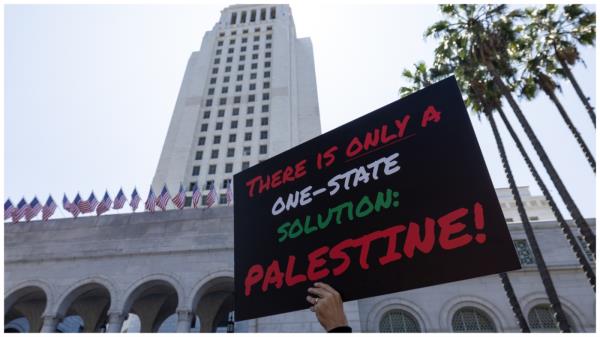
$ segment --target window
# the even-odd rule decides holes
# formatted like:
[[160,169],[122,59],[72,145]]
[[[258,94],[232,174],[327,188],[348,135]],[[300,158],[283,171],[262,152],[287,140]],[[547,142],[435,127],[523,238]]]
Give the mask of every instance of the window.
[[253,114],[254,112],[254,106],[248,106],[247,109],[247,114]]
[[193,166],[192,172],[192,176],[198,176],[200,172],[200,166]]
[[228,52],[229,54],[233,54],[234,52],[234,48],[228,48]]
[[218,68],[213,68],[212,70],[212,74],[217,74],[218,72]]
[[205,187],[205,189],[208,189],[206,190],[210,189],[214,182],[213,180],[207,180]]
[[243,79],[243,74],[238,74],[236,80],[238,81],[242,81]]
[[246,127],[252,127],[253,125],[253,119],[247,119],[246,122]]
[[578,243],[582,249],[588,260],[589,261],[593,263],[595,261],[594,256],[589,247],[583,238],[584,237],[578,236],[577,235],[577,239]]
[[253,95],[248,95],[248,102],[254,102],[255,100],[255,95],[251,94]]
[[222,184],[222,188],[227,188],[227,186],[231,183],[231,179],[224,179]]
[[241,18],[240,22],[243,23],[247,22],[246,21],[247,12],[246,11],[242,11]]
[[267,68],[271,66],[271,62],[269,61],[265,61],[264,63],[264,67]]
[[216,172],[216,165],[212,164],[214,165],[210,165],[209,167],[209,171],[208,174],[215,174]]
[[276,7],[271,7],[270,10],[270,19],[275,19],[276,17]]
[[223,109],[219,109],[218,112],[218,117],[224,117],[225,113],[225,110]]
[[264,113],[269,112],[269,106],[267,105],[262,105],[262,112]]
[[227,63],[231,63],[233,59],[232,57],[227,57],[226,60]]
[[199,137],[198,141],[198,145],[200,145],[200,146],[205,144],[205,137]]
[[219,150],[212,150],[211,153],[211,159],[217,159],[219,154]]
[[525,266],[530,265],[535,265],[535,261],[530,247],[526,239],[521,239],[519,240],[513,240],[513,243],[517,252],[518,257],[520,261],[521,265]]
[[231,66],[226,66],[225,68],[225,72],[231,72]]
[[223,97],[224,98],[220,98],[219,101],[219,105],[226,105],[227,103],[227,98]]
[[260,27],[256,27],[254,31],[256,32],[260,32]]
[[247,146],[249,147],[244,147],[243,150],[243,155],[250,155],[251,153],[251,147]]
[[221,122],[217,122],[215,126],[215,129],[218,130],[222,130],[223,126],[223,123]]
[[216,77],[214,77],[210,79],[210,84],[215,84],[216,82]]
[[244,140],[247,141],[251,141],[252,139],[252,133],[250,132],[246,132],[244,136]]
[[539,217],[537,216],[533,216],[529,217],[529,220],[534,221],[538,221],[539,219]]
[[261,125],[264,126],[268,125],[268,117],[265,117],[261,118]]
[[230,39],[229,41],[229,45],[231,45],[235,44],[235,39]]
[[209,88],[208,91],[208,95],[213,95],[215,91],[215,88]]
[[258,54],[254,53],[256,54],[252,54],[252,59],[254,60],[258,59]]
[[227,151],[227,157],[233,157],[235,153],[235,148],[228,148]]
[[459,310],[453,315],[452,322],[452,327],[454,332],[495,332],[496,328],[490,318],[484,313],[480,310],[472,307],[464,307]]
[[215,135],[213,139],[213,144],[220,144],[221,138],[221,136],[219,135]]
[[233,129],[237,128],[238,124],[238,121],[237,120],[233,120],[232,122],[231,120],[230,128]]
[[[528,315],[527,320],[532,332],[560,332],[557,321],[554,317],[554,312],[550,306],[551,305],[544,304],[538,305],[531,309]],[[570,324],[572,328],[572,324]]]
[[189,191],[191,191],[196,187],[197,183],[195,182],[191,182],[189,185]]
[[237,92],[241,92],[242,89],[242,85],[236,85],[235,87],[235,91]]
[[221,93],[224,94],[228,93],[228,87],[226,86],[224,87],[222,87]]
[[260,40],[260,36],[258,35],[256,36],[254,36],[253,41],[256,42]]
[[239,107],[236,107],[232,109],[232,115],[235,116],[239,115]]
[[229,137],[229,142],[235,142],[236,140],[236,134],[230,134]]
[[244,69],[244,65],[242,64],[240,65],[238,65],[238,71],[243,71]]
[[190,207],[192,204],[192,197],[188,197],[186,196],[184,200],[184,207]]
[[267,26],[267,31],[272,31],[272,26]]
[[272,35],[271,34],[267,34],[269,35],[266,35],[266,40],[271,40],[272,39]]
[[245,61],[245,55],[240,55],[239,57],[239,61]]
[[219,204],[227,204],[227,198],[226,194],[220,194],[219,199]]
[[251,11],[250,22],[255,22],[256,20],[256,10],[253,10]]
[[271,52],[265,52],[265,58],[270,58],[271,56]]
[[267,139],[268,137],[268,131],[264,130],[260,132],[260,139]]
[[514,219],[512,218],[505,218],[505,221],[508,222],[514,222]]
[[[245,46],[241,46],[240,51],[241,52],[245,52],[247,49],[247,47]],[[242,43],[246,43],[245,42],[247,41],[244,41],[248,39],[244,38],[242,39]]]
[[263,77],[266,78],[270,78],[270,71],[265,71]]
[[228,83],[230,79],[230,77],[228,76],[224,76],[223,81],[224,83]]
[[269,89],[270,87],[270,82],[263,82],[263,89]]
[[231,35],[236,35],[237,33],[236,29],[235,31],[234,29],[232,32],[231,30]]
[[214,60],[214,64],[219,64],[220,62],[220,58],[215,58]]
[[224,37],[225,35],[225,33],[224,32],[220,32],[219,35],[219,37]]
[[[247,37],[243,37],[241,40],[242,45],[243,44],[247,43]],[[244,49],[243,51],[245,51],[245,46]]]
[[195,158],[195,160],[201,160],[203,156],[203,151],[196,151]]
[[260,145],[259,150],[259,154],[267,154],[267,145]]
[[269,93],[263,93],[262,95],[262,99],[265,100],[269,100],[270,96]]
[[249,162],[245,161],[246,162],[242,162],[242,170],[249,168],[250,164]]
[[203,123],[201,126],[201,131],[207,131],[208,129],[208,125],[207,123]]
[[217,45],[219,46],[223,46],[223,41],[221,40],[222,41],[218,41]]
[[255,73],[251,73],[250,75],[250,79],[256,79],[257,77],[257,73],[253,72]]
[[409,313],[403,310],[392,310],[385,313],[380,321],[379,326],[379,332],[401,333],[399,332],[410,333],[421,332],[419,324],[415,318]]
[[253,50],[255,51],[259,50],[259,45],[253,45]]
[[266,9],[264,8],[263,7],[260,11],[260,19],[261,21],[265,21],[266,19]]
[[212,99],[207,99],[205,102],[205,106],[208,107],[212,106]]
[[256,84],[254,83],[250,83],[249,86],[249,90],[255,90],[256,88]]
[[240,103],[241,101],[241,97],[239,96],[235,96],[234,99],[234,103]]
[[225,173],[231,173],[233,170],[233,164],[231,163],[226,163],[225,168]]
[[210,118],[210,110],[206,110],[208,111],[204,111],[203,116],[204,119],[206,119]]
[[257,65],[258,67],[257,63],[252,63],[251,65],[251,69],[257,69]]
[[243,34],[247,34],[248,33],[248,29],[244,29],[243,32]]
[[268,43],[266,43],[265,46],[267,49],[271,49],[272,45],[270,42]]
[[230,23],[230,24],[234,25],[232,24],[236,24],[237,16],[237,12],[236,14],[235,12],[231,14]]

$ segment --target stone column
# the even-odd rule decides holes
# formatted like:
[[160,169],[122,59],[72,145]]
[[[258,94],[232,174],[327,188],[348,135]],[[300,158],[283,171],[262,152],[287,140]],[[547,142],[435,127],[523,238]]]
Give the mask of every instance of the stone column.
[[43,316],[43,324],[41,330],[42,333],[52,333],[56,332],[56,328],[58,323],[59,323],[60,318],[53,316]]
[[178,310],[177,312],[178,318],[176,330],[176,332],[186,332],[186,333],[190,331],[193,314],[191,311],[187,310]]
[[112,312],[108,314],[109,316],[107,332],[112,333],[120,333],[122,328],[123,323],[126,315],[124,315],[118,312]]

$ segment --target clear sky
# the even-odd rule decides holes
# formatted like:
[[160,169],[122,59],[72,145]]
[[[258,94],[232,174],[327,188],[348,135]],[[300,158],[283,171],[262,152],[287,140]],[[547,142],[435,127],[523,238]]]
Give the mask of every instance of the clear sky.
[[[145,199],[156,168],[189,54],[199,49],[204,33],[214,26],[227,2],[217,5],[126,5],[34,5],[5,7],[4,194],[16,204],[23,195],[28,201],[36,195],[44,202],[50,192],[58,202],[66,192],[71,200],[78,191],[86,198],[93,189],[99,199],[107,188],[113,199],[120,186],[129,194],[135,185]],[[431,64],[436,41],[423,39],[424,29],[441,17],[436,5],[315,5],[298,2],[291,4],[298,37],[311,37],[313,43],[322,128],[324,132],[398,99],[398,89],[405,83],[401,76],[402,70],[421,60]],[[546,97],[541,97],[533,102],[521,102],[522,108],[566,185],[585,216],[595,218],[595,176],[555,108]],[[488,123],[473,116],[472,120],[495,187],[506,187],[507,183]],[[595,130],[570,84],[563,81],[560,97],[591,150],[595,153]],[[595,107],[595,48],[581,48],[581,55],[588,67],[578,64],[573,71]],[[531,186],[535,195],[540,192],[503,126],[502,131],[518,184]],[[545,173],[545,180],[559,202],[565,216],[570,217]],[[540,171],[544,171],[531,146],[525,145]],[[507,112],[516,127],[517,122],[507,106]]]

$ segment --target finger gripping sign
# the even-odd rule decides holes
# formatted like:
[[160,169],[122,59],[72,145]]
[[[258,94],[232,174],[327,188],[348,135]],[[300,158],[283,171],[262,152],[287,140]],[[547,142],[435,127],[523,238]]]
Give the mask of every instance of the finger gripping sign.
[[333,286],[347,301],[518,269],[520,265],[480,149],[455,80],[450,77],[291,149],[235,175],[234,225],[235,303],[236,319],[243,320],[307,308],[306,291],[315,281],[323,281]]

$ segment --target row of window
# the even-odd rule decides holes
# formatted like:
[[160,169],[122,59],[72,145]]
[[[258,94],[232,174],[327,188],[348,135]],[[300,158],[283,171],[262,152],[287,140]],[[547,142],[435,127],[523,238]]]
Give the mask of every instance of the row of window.
[[[210,159],[219,159],[219,150],[214,148],[211,152]],[[226,157],[230,158],[235,156],[235,148],[227,148]],[[195,156],[195,160],[202,160],[204,155],[204,151],[196,151]],[[250,147],[243,147],[243,155],[250,155],[251,151]],[[250,141],[252,137],[252,133],[245,133],[245,140]],[[261,132],[261,139],[267,139],[267,132]],[[261,152],[260,152],[260,154],[266,154]]]
[[[231,115],[234,116],[238,116],[240,113],[240,107],[233,107],[231,110]],[[246,114],[250,115],[255,113],[255,106],[247,106],[246,109]],[[210,119],[211,115],[211,111],[206,109],[203,113],[203,119]],[[225,109],[218,109],[217,112],[217,116],[218,118],[223,117],[225,117]],[[261,108],[261,112],[265,113],[269,112],[269,105],[263,105]]]
[[[256,82],[250,82],[252,83],[248,83],[248,91],[252,91],[256,90],[257,86],[256,87]],[[207,94],[210,96],[215,94],[216,87],[209,87]],[[221,94],[227,94],[229,91],[229,86],[225,86],[221,87]],[[241,92],[243,88],[244,87],[241,84],[234,86],[235,92]],[[263,82],[262,88],[265,89],[269,89],[270,87],[270,82],[266,81],[267,82]],[[263,97],[264,99],[264,95],[263,93]]]
[[[260,120],[260,125],[262,126],[266,126],[270,123],[268,117],[262,117]],[[249,118],[245,120],[245,126],[248,127],[253,127],[254,125],[254,119]],[[238,127],[238,120],[234,120],[230,121],[230,129],[237,129]],[[203,123],[204,124],[201,124],[200,132],[204,132],[208,131],[208,123]],[[222,130],[223,128],[223,122],[216,122],[215,125],[215,130]],[[220,142],[220,136],[218,136],[219,138],[218,142],[215,141],[214,143],[217,144]],[[199,141],[199,144],[197,145],[204,145],[202,140],[202,144]]]
[[[259,58],[259,53],[252,53],[251,55],[247,54],[247,46],[241,46],[239,50],[241,55],[240,56],[239,61],[245,61],[247,56],[249,56],[255,60]],[[272,55],[270,49],[272,48],[272,44],[272,42],[265,43],[265,48],[270,50],[264,53],[265,58],[271,58]],[[260,47],[260,44],[256,44],[252,46],[252,51],[259,51]],[[222,55],[224,49],[218,48],[215,52],[216,56]],[[235,50],[234,46],[227,49],[227,54],[234,54]]]
[[[231,182],[231,179],[227,178],[223,179],[222,183],[220,186],[220,188],[224,189],[228,187],[228,186]],[[204,185],[204,190],[210,190],[213,184],[214,184],[214,180],[207,180],[205,184]],[[191,182],[189,185],[189,192],[193,191],[197,184],[197,182]],[[249,167],[249,162],[243,162],[246,166],[242,168],[242,170]],[[215,186],[215,187],[219,188],[216,186]]]
[[[260,10],[254,9],[249,11],[233,12],[231,14],[229,23],[233,25],[238,24],[238,16],[239,18],[239,24],[252,23],[258,21],[267,21],[267,8],[261,8]],[[271,20],[276,19],[276,7],[270,7],[268,15]]]
[[[210,164],[208,167],[208,174],[216,174],[217,168],[217,164]],[[197,165],[192,167],[192,176],[199,176],[200,172],[200,167],[201,166]],[[231,173],[233,170],[233,163],[226,163],[224,173]],[[259,154],[264,155],[262,154],[267,154],[267,145],[259,145]],[[251,155],[251,147],[243,147],[242,152],[244,156]],[[218,158],[218,150],[211,150],[211,159]],[[233,155],[229,156],[227,157],[232,157]]]
[[[452,316],[452,332],[496,332],[497,328],[491,318],[485,312],[473,307],[463,307]],[[379,332],[421,332],[422,328],[416,318],[408,312],[403,310],[395,309],[385,313],[379,323]],[[530,329],[534,332],[559,332],[552,308],[547,304],[544,304],[536,306],[529,311],[527,319]]]
[[[255,62],[250,64],[250,69],[257,69],[258,67],[258,62]],[[228,63],[232,63],[233,61],[233,56],[229,56],[225,58],[225,62]],[[264,61],[264,66],[265,68],[269,68],[271,65],[271,61]],[[220,62],[221,59],[217,57],[216,59],[215,57],[213,64],[217,65],[221,63]],[[240,61],[242,61],[242,59],[245,59],[245,55],[240,55]]]
[[[227,105],[228,101],[228,97],[222,97],[218,99],[218,103],[220,106]],[[256,94],[248,94],[246,103],[247,102],[249,103],[256,102]],[[265,92],[261,94],[262,98],[262,101],[268,101],[270,98],[270,93],[266,92]],[[233,104],[240,104],[243,97],[239,96],[234,96],[233,99]],[[214,99],[210,98],[205,100],[205,107],[211,107],[213,104],[213,100]]]
[[[261,27],[255,27],[253,31],[256,33],[260,33],[261,31]],[[233,36],[237,35],[237,30],[232,30],[229,32],[231,36]],[[267,33],[269,31],[272,31],[273,26],[267,26],[266,29]],[[242,32],[242,34],[247,34],[249,33],[249,29],[243,29]],[[225,32],[220,32],[219,35],[219,37],[225,37]]]
[[[226,75],[222,77],[222,79],[221,83],[229,83],[231,79],[231,76],[227,75]],[[271,72],[269,71],[264,71],[263,75],[263,79],[265,79],[270,78]],[[241,82],[244,78],[244,74],[237,74],[236,77],[236,81]],[[217,77],[211,77],[209,81],[209,84],[216,84],[217,82]],[[250,80],[258,79],[257,78],[257,74],[256,72],[252,72],[251,74],[250,72]],[[269,65],[270,67],[270,62]]]
[[[527,240],[525,239],[512,240],[513,241],[518,257],[522,266],[532,266],[536,264],[534,256]],[[577,236],[577,240],[579,245],[583,251],[589,261],[593,263],[595,261],[594,256],[592,252],[581,236]]]
[[[239,40],[241,44],[245,44],[248,43],[248,37],[243,37]],[[238,39],[232,38],[230,39],[229,40],[228,45],[235,45]],[[259,42],[261,36],[259,35],[254,35],[252,39],[253,42]],[[264,37],[266,41],[271,41],[272,39],[272,34],[268,34]],[[217,44],[218,47],[222,47],[224,44],[224,40],[219,40],[218,39]]]

